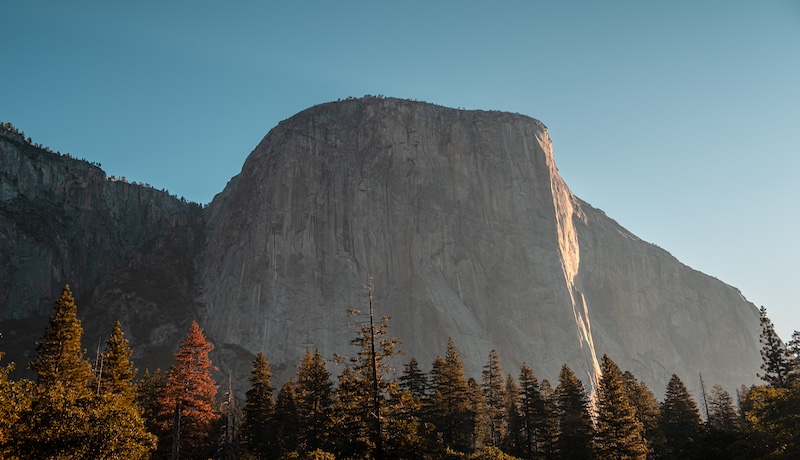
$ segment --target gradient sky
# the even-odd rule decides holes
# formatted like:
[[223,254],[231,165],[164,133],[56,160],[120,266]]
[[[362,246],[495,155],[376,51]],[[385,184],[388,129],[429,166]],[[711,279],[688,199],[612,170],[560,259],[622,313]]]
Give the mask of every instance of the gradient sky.
[[560,172],[576,195],[605,212],[635,234],[666,249],[684,263],[739,288],[756,306],[765,305],[784,340],[800,325],[800,247],[798,210],[800,158],[800,3],[789,1],[749,2],[729,1],[609,2],[535,1],[410,1],[396,2],[338,1],[230,2],[71,2],[7,0],[0,3],[0,121],[10,121],[36,142],[101,164],[106,173],[148,183],[196,202],[208,203],[241,168],[245,158],[273,126],[309,106],[341,98],[369,94],[418,99],[446,106],[519,112],[541,120],[549,127]]

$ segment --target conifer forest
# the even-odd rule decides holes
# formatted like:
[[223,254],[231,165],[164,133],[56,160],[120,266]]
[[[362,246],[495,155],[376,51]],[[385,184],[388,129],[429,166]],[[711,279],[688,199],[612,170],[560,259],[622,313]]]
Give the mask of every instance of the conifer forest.
[[598,380],[589,389],[566,364],[553,383],[536,374],[534,363],[512,370],[503,368],[500,354],[490,351],[481,375],[467,376],[453,339],[428,367],[401,353],[401,342],[390,334],[388,318],[376,318],[372,306],[374,295],[369,288],[369,312],[350,311],[355,330],[351,348],[341,356],[322,356],[317,350],[307,349],[293,376],[284,382],[273,382],[267,349],[255,356],[245,395],[236,395],[231,381],[215,382],[209,353],[215,348],[195,321],[176,347],[173,366],[164,371],[137,371],[122,323],[114,326],[101,353],[90,360],[81,343],[83,329],[68,285],[59,299],[28,365],[36,379],[12,379],[13,363],[0,364],[0,459],[579,459],[800,459],[800,333],[784,344],[775,332],[765,309],[761,308],[762,384],[737,389],[733,395],[713,382],[703,383],[701,395],[690,395],[680,376],[674,374],[665,388],[652,389],[604,355]]

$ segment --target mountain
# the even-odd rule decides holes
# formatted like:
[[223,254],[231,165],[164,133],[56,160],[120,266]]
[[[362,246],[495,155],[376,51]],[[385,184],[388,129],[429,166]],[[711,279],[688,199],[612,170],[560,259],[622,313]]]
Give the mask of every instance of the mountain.
[[378,296],[377,315],[391,317],[390,326],[408,356],[427,364],[444,351],[448,336],[454,337],[469,374],[477,376],[491,349],[497,349],[507,372],[516,373],[524,361],[542,378],[555,379],[564,361],[590,384],[604,352],[660,394],[673,372],[697,390],[698,376],[731,390],[755,381],[760,362],[758,311],[735,288],[683,265],[667,252],[636,237],[604,214],[573,195],[558,173],[546,127],[539,121],[518,114],[458,110],[404,100],[370,97],[317,105],[277,125],[248,157],[240,172],[205,209],[151,189],[108,179],[96,166],[42,152],[27,143],[2,139],[0,241],[5,257],[0,275],[0,330],[47,315],[55,293],[65,281],[77,285],[84,316],[100,326],[119,318],[137,323],[132,338],[141,368],[165,360],[190,319],[198,318],[218,347],[221,368],[245,376],[253,354],[264,350],[280,380],[292,373],[305,349],[318,347],[325,356],[351,353],[349,342],[355,332],[345,310],[366,307],[361,288],[369,279]]

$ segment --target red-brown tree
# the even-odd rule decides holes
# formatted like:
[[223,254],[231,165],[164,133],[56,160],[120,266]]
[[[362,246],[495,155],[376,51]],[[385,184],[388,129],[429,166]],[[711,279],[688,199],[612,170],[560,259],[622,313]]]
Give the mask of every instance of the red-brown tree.
[[215,396],[218,388],[210,375],[211,370],[216,370],[209,357],[209,352],[215,348],[207,339],[196,322],[192,322],[188,335],[181,343],[175,357],[175,363],[169,370],[166,386],[159,398],[159,427],[161,431],[159,451],[165,454],[171,450],[173,458],[206,458],[212,448],[213,442],[211,436],[214,423],[219,416],[214,409]]

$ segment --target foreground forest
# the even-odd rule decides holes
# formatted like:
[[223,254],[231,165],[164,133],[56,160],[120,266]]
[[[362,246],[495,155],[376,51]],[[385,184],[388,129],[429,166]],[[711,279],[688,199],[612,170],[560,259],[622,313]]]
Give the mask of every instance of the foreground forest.
[[[307,350],[294,376],[282,384],[276,396],[267,355],[260,352],[253,362],[249,388],[242,403],[231,390],[232,382],[226,381],[221,392],[212,378],[213,365],[208,354],[214,349],[197,323],[193,323],[175,355],[172,368],[138,376],[120,323],[115,324],[103,351],[90,363],[81,344],[83,331],[72,294],[66,286],[29,365],[36,374],[36,381],[9,379],[13,363],[0,368],[0,458],[15,459],[180,459],[602,459],[800,459],[800,333],[785,345],[776,334],[765,310],[761,308],[762,385],[738,388],[735,398],[717,384],[693,399],[677,374],[672,376],[660,403],[652,391],[629,372],[624,372],[606,355],[601,360],[601,374],[592,395],[568,366],[563,365],[555,387],[524,364],[516,377],[503,371],[499,355],[492,351],[479,379],[466,377],[455,343],[449,339],[444,355],[436,358],[427,374],[412,357],[399,375],[389,365],[399,355],[399,340],[390,337],[386,318],[376,321],[372,311],[373,292],[369,289],[370,309],[366,314],[350,311],[357,330],[352,357],[333,356],[328,362],[318,351]],[[337,365],[335,379],[328,365]]]

